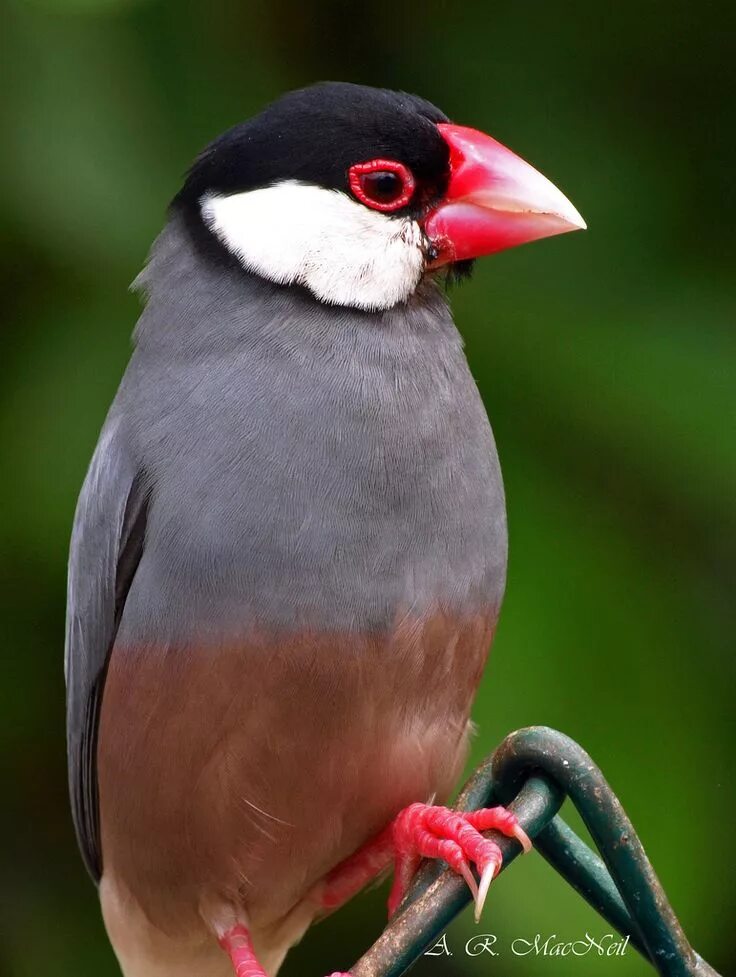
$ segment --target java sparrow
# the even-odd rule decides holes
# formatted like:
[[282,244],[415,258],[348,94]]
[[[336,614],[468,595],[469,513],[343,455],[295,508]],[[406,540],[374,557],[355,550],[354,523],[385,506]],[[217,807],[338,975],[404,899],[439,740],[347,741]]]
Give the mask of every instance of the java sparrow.
[[479,833],[492,826],[529,842],[512,815],[499,809],[459,816],[429,802],[448,798],[466,754],[470,709],[493,635],[505,585],[507,547],[504,493],[493,436],[445,297],[444,284],[482,254],[586,226],[575,208],[545,177],[489,136],[459,125],[419,96],[328,82],[290,93],[214,141],[195,161],[136,284],[146,303],[134,333],[134,351],[105,423],[79,499],[71,543],[66,654],[69,776],[73,817],[84,861],[99,887],[104,922],[125,977],[211,977],[272,975],[314,918],[337,907],[394,863],[390,910],[398,905],[421,857],[441,857],[467,878],[479,908],[499,863],[499,848]]

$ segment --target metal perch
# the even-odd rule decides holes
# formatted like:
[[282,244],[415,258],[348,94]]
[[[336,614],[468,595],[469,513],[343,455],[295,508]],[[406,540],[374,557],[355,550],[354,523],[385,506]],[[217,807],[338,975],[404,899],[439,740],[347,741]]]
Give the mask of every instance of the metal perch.
[[[597,766],[578,744],[558,731],[543,727],[529,727],[510,734],[490,757],[477,768],[458,798],[457,808],[462,811],[504,803],[513,810],[540,853],[622,936],[628,936],[632,944],[662,977],[719,977],[718,973],[691,948],[626,813]],[[436,863],[428,863],[421,869],[402,907],[379,938],[350,970],[355,977],[399,977],[436,941],[471,898],[465,880]],[[557,814],[566,796],[574,803],[599,850],[599,858]],[[489,832],[503,852],[503,871],[521,850],[516,842],[495,832]]]

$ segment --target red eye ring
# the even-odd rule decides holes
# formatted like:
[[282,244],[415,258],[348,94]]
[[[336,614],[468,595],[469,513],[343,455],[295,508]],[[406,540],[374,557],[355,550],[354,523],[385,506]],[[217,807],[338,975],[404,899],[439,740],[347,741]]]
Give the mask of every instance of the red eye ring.
[[[365,205],[373,209],[384,212],[392,212],[407,206],[413,196],[415,188],[415,182],[412,172],[403,164],[396,161],[378,158],[373,160],[352,165],[348,172],[348,179],[350,188],[355,197]],[[399,180],[398,186],[400,190],[395,197],[383,199],[371,193],[370,178],[383,174],[396,176]]]

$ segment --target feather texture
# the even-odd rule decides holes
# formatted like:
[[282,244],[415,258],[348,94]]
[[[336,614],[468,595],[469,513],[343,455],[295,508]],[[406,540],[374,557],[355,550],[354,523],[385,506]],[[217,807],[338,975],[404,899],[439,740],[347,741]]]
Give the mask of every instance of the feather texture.
[[[110,934],[128,977],[189,973],[194,959],[214,973],[198,954],[209,944],[217,899],[249,917],[258,949],[272,971],[312,918],[304,897],[315,880],[409,803],[448,791],[462,761],[469,713],[503,595],[506,564],[506,528],[503,489],[491,430],[443,295],[432,281],[423,281],[410,298],[379,314],[323,305],[304,289],[286,288],[202,257],[175,216],[160,238],[138,283],[148,302],[136,330],[136,348],[116,398],[82,496],[72,545],[68,648],[70,754],[82,843],[94,870],[99,868],[95,775],[100,779],[103,907]],[[99,748],[93,735],[102,700]]]

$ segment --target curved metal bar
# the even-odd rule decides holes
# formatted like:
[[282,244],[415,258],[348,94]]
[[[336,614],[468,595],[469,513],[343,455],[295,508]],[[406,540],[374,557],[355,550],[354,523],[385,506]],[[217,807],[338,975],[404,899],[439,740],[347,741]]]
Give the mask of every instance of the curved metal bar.
[[[649,961],[649,953],[604,863],[597,854],[590,849],[557,814],[535,837],[535,847],[543,856],[587,902],[623,935],[628,935],[632,945]],[[468,810],[508,801],[508,797],[493,777],[493,758],[486,758],[473,774],[459,796],[456,804],[457,810]],[[433,868],[438,876],[437,863],[429,862],[425,870]],[[535,770],[535,777],[540,778],[541,770]]]
[[[560,817],[556,816],[548,826],[535,838],[535,848],[591,906],[621,934],[630,936],[630,943],[651,963],[647,946],[629,914],[617,888],[601,858],[586,845]],[[696,972],[699,977],[718,977],[717,972],[696,953]]]
[[[716,974],[692,949],[626,813],[597,766],[579,745],[563,734],[545,727],[530,727],[513,733],[504,740],[493,756],[496,790],[502,801],[510,799],[526,778],[542,770],[571,798],[597,845],[635,927],[631,933],[640,935],[653,965],[662,977],[703,977]],[[542,850],[546,857],[587,899],[589,894],[599,901],[604,892],[601,886],[602,874],[584,853],[578,838],[568,854],[562,853],[561,845],[569,844],[572,832],[552,826],[551,833],[542,839]],[[606,907],[620,917],[620,909],[610,899]],[[605,897],[610,896],[610,887],[605,885]],[[591,878],[596,879],[591,890]]]
[[[715,970],[692,950],[625,812],[603,776],[588,754],[567,736],[545,727],[529,727],[508,735],[495,753],[478,767],[457,799],[458,811],[505,803],[515,814],[545,859],[605,918],[649,960],[662,977],[719,977]],[[356,977],[400,977],[422,953],[439,939],[452,919],[467,905],[471,897],[464,880],[438,862],[427,862],[420,871],[404,903],[381,936],[350,971]],[[556,815],[566,794],[572,799],[603,856],[603,861]],[[516,841],[489,831],[503,853],[502,871],[521,851]]]
[[535,848],[591,906],[621,934],[629,937],[631,945],[641,953],[647,961],[651,962],[646,943],[629,913],[602,859],[586,845],[558,815],[535,839]]

